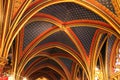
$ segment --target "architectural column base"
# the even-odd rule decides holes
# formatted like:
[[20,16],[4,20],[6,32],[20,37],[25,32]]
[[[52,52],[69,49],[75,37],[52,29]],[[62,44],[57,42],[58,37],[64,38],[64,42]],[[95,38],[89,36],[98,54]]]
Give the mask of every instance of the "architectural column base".
[[7,59],[3,57],[0,57],[0,76],[2,74],[3,70],[4,67],[7,62]]

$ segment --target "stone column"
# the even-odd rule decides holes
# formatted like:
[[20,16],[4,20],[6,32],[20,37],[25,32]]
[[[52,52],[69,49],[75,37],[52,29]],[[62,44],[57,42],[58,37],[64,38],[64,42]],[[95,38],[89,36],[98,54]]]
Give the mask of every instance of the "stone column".
[[83,70],[82,71],[82,80],[84,80],[84,76],[85,74]]
[[0,40],[1,38],[2,29],[3,17],[3,0],[0,0]]

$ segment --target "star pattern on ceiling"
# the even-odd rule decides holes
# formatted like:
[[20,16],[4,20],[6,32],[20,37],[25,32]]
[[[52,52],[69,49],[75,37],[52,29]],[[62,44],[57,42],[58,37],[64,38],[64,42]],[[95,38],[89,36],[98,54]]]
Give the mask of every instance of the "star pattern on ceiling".
[[[59,80],[61,79],[72,80],[72,77],[77,77],[77,78],[82,75],[84,70],[84,74],[85,78],[89,78],[91,73],[90,72],[90,68],[92,64],[91,62],[95,62],[96,61],[95,65],[100,66],[101,64],[105,65],[106,51],[107,53],[107,61],[109,61],[111,59],[111,55],[114,53],[112,49],[116,44],[119,37],[119,31],[117,31],[117,27],[114,27],[118,24],[113,25],[115,22],[116,24],[119,19],[115,17],[115,11],[113,6],[111,0],[102,0],[92,1],[97,3],[94,5],[90,5],[93,7],[89,7],[89,4],[92,3],[90,0],[82,1],[68,1],[61,0],[57,2],[53,0],[53,3],[46,1],[42,3],[42,0],[32,0],[32,1],[26,10],[23,14],[21,19],[17,26],[24,25],[24,27],[17,28],[16,26],[15,31],[20,30],[19,37],[20,41],[19,42],[19,50],[18,52],[20,57],[17,66],[20,66],[18,70],[18,72],[20,72],[22,76],[26,76],[32,80],[32,79],[41,80],[40,77],[45,77],[46,79],[53,80]],[[15,5],[16,5],[17,7],[14,7],[14,11],[13,16],[17,15],[16,14],[15,12],[20,11],[16,8],[18,7],[22,5],[22,0],[21,2],[17,1]],[[112,22],[111,24],[112,20],[108,20],[112,18],[114,17],[113,24]],[[110,63],[108,62],[107,63],[108,67],[109,68]],[[102,13],[102,9],[103,10],[107,11]],[[97,7],[96,4],[100,4]],[[72,75],[75,74],[75,76],[69,76]],[[83,2],[85,4],[80,4]],[[17,6],[18,3],[19,2],[19,5]],[[102,6],[101,10],[100,6]],[[86,4],[87,6],[84,5]],[[99,8],[98,10],[96,9]]]

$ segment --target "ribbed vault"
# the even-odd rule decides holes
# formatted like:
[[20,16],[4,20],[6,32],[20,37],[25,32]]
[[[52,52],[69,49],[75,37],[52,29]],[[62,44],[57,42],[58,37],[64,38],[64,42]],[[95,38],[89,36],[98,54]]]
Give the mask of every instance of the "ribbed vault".
[[[22,77],[16,76],[16,80],[22,79],[23,76],[25,76],[30,80],[38,80],[44,78],[48,79],[49,80],[94,80],[95,76],[95,68],[97,67],[105,74],[102,74],[105,80],[109,80],[106,78],[111,75],[106,75],[113,73],[112,66],[112,64],[115,62],[110,59],[115,57],[114,56],[115,52],[114,51],[117,46],[117,44],[119,41],[120,36],[119,35],[119,18],[116,17],[115,11],[113,6],[111,0],[96,0],[98,1],[92,0],[78,0],[31,0],[30,4],[22,14],[20,19],[18,21],[20,22],[14,22],[13,26],[8,33],[10,33],[6,36],[8,40],[7,42],[6,40],[6,46],[4,47],[6,54],[3,55],[7,55],[7,52],[9,52],[8,57],[9,61],[13,60],[13,70],[15,70],[15,74],[22,76]],[[13,17],[13,21],[18,19]],[[11,48],[10,47],[12,48],[8,51],[7,48]],[[13,53],[13,56],[10,55]],[[14,69],[17,68],[19,69]]]
[[[71,2],[69,3],[61,3],[52,5],[45,8],[39,11],[36,15],[32,17],[22,30],[21,32],[23,39],[22,45],[23,52],[21,53],[25,56],[23,56],[21,62],[23,62],[18,65],[23,66],[24,63],[24,68],[21,67],[19,71],[24,75],[31,79],[31,80],[36,79],[43,76],[49,78],[50,80],[54,80],[58,79],[59,80],[63,78],[63,79],[72,80],[72,76],[70,77],[71,73],[77,72],[72,69],[76,70],[75,65],[81,64],[78,66],[81,67],[81,68],[76,75],[77,76],[73,76],[74,78],[78,76],[83,76],[79,74],[84,72],[88,79],[91,75],[89,67],[93,65],[89,62],[92,62],[98,58],[92,57],[92,56],[101,54],[99,53],[95,53],[97,50],[100,51],[99,48],[105,47],[104,43],[103,43],[106,39],[108,40],[108,60],[110,59],[110,55],[112,47],[115,41],[115,38],[118,37],[116,32],[114,30],[105,20],[95,13],[77,4]],[[107,38],[108,34],[115,34],[109,38],[107,39]],[[105,59],[105,57],[103,57],[103,62]],[[75,53],[71,53],[72,50]],[[102,54],[106,54],[104,53],[106,52],[102,53]],[[26,62],[23,61],[27,60],[26,61]],[[61,47],[59,46],[62,45]]]

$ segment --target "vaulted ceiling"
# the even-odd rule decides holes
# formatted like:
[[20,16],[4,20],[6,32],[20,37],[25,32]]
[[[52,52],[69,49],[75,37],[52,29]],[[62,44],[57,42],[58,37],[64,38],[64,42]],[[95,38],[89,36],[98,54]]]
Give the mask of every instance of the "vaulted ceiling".
[[[89,79],[92,73],[91,69],[93,65],[97,67],[97,63],[99,56],[103,57],[100,60],[103,64],[108,66],[108,69],[112,69],[109,66],[114,63],[111,60],[112,57],[113,59],[113,55],[119,41],[120,36],[119,35],[119,27],[115,25],[117,25],[120,23],[114,8],[111,0],[69,0],[57,0],[59,1],[51,0],[52,1],[46,0],[33,0],[30,5],[24,13],[18,25],[23,25],[24,21],[26,22],[17,35],[20,37],[15,39],[14,43],[18,43],[19,52],[18,56],[18,64],[17,62],[18,69],[17,73],[21,72],[20,73],[21,76],[25,76],[32,80],[43,77],[49,78],[47,79],[52,80],[61,80],[59,79],[68,80],[73,80],[78,74],[82,74],[82,71],[84,71],[85,75]],[[23,4],[24,0],[20,1],[22,2],[17,6],[21,6],[20,4]],[[17,8],[15,8],[14,12],[16,11],[17,13]],[[32,15],[30,16],[28,18],[28,15]],[[15,13],[12,15],[15,16]],[[17,2],[14,3],[17,4]],[[111,61],[110,63],[108,62]]]

